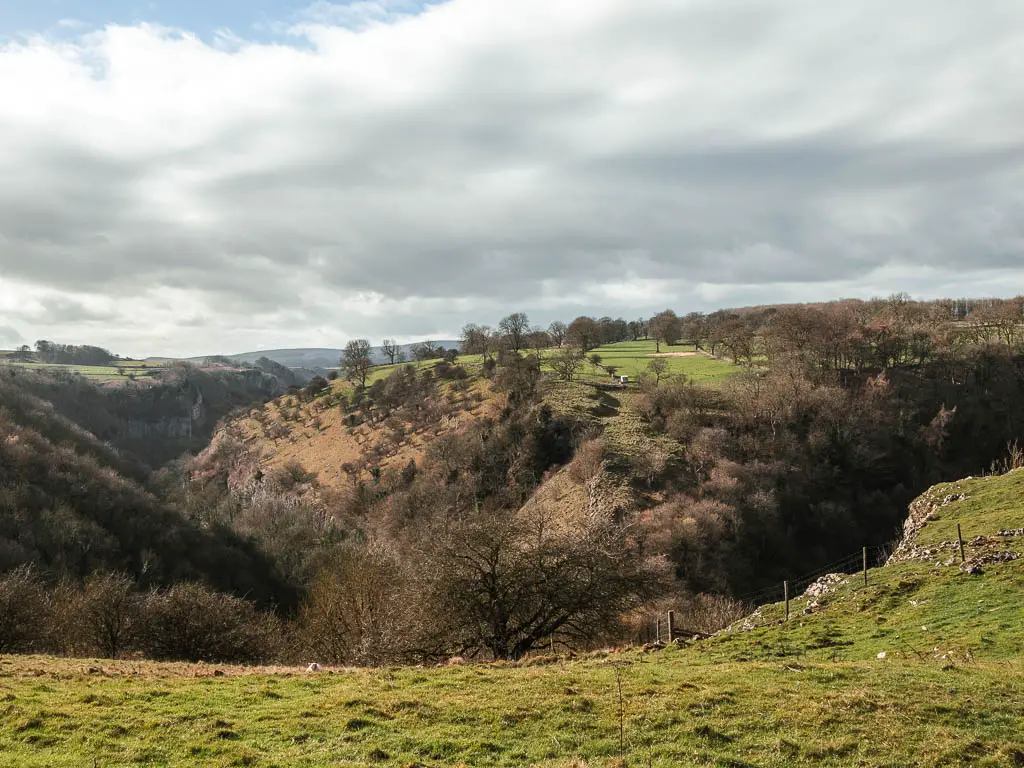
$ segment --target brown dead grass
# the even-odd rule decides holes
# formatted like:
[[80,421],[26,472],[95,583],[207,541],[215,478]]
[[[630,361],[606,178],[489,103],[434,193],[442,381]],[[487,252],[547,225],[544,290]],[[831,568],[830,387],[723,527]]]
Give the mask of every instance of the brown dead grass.
[[[236,423],[244,442],[260,455],[259,464],[266,469],[273,469],[296,461],[305,469],[316,474],[321,485],[330,488],[339,488],[351,481],[342,468],[346,464],[359,462],[364,453],[383,439],[389,430],[382,424],[363,424],[351,429],[344,424],[341,411],[338,407],[322,408],[319,401],[300,406],[299,418],[290,422],[281,417],[289,398],[285,397],[267,406],[271,419],[283,425],[287,433],[278,438],[266,438],[262,425],[254,418],[245,418]],[[441,423],[413,432],[410,422],[403,422],[409,432],[396,453],[381,460],[379,464],[382,470],[403,468],[412,460],[421,463],[428,444],[440,436],[459,431],[478,419],[498,416],[502,405],[502,397],[492,391],[487,380],[473,381],[462,402],[452,416]],[[478,403],[472,399],[473,393],[479,393],[484,399]]]

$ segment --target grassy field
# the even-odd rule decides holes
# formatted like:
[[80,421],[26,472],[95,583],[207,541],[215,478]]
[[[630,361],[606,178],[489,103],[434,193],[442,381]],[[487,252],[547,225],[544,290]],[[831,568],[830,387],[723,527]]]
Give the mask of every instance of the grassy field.
[[[259,669],[22,657],[0,657],[0,766],[404,766],[556,766],[562,768],[628,766],[1003,766],[1024,766],[1024,559],[986,564],[982,574],[967,575],[953,562],[926,558],[868,571],[868,586],[856,575],[809,607],[806,597],[793,600],[789,622],[781,605],[770,605],[716,638],[648,653],[633,649],[604,652],[577,659],[536,658],[521,664],[327,671],[315,674],[284,668]],[[944,541],[954,517],[984,533],[1021,520],[1024,507],[1024,471],[993,479],[965,481],[960,490],[967,498],[947,504],[919,535],[924,542]],[[1022,552],[1024,537],[1007,536],[969,549],[968,558],[995,551]]]
[[0,765],[24,768],[102,766],[572,766],[929,766],[944,765],[1017,766],[1024,760],[1024,676],[1019,662],[953,667],[920,661],[841,663],[706,663],[689,650],[668,650],[657,654],[623,653],[608,658],[524,667],[495,666],[434,669],[351,670],[319,675],[246,673],[212,677],[212,668],[154,669],[141,665],[18,659],[0,664]]
[[[668,364],[668,373],[673,374],[682,374],[694,382],[717,382],[727,379],[743,369],[729,362],[712,358],[696,352],[694,345],[680,345],[671,346],[661,345],[660,350]],[[634,379],[647,370],[650,363],[655,358],[657,346],[654,341],[645,340],[633,342],[621,342],[602,346],[588,353],[588,358],[595,353],[600,355],[602,366],[616,366],[618,375],[626,375]],[[607,379],[607,374],[594,368],[588,363],[584,369],[584,378]]]
[[133,375],[136,379],[150,377],[167,367],[149,362],[130,360],[119,361],[113,365],[107,366],[92,366],[53,364],[33,362],[14,362],[0,355],[0,365],[6,365],[40,371],[60,372],[79,375],[91,380],[99,382],[118,381],[127,381],[129,375]]
[[[723,381],[739,373],[743,369],[730,362],[713,358],[697,353],[692,345],[681,345],[671,346],[661,345],[661,352],[671,356],[664,357],[668,365],[668,374],[682,374],[696,383],[715,383]],[[647,370],[656,353],[655,341],[622,342],[601,346],[588,353],[588,359],[594,354],[600,355],[602,366],[615,366],[617,376],[625,375],[634,380]],[[580,368],[577,380],[591,382],[607,382],[611,379],[606,371],[593,365],[587,361]],[[386,377],[409,362],[395,365],[382,365],[374,367],[368,379],[368,384]],[[473,368],[480,366],[484,359],[479,355],[463,355],[458,358],[458,363]],[[556,348],[541,351],[542,367],[549,372],[553,370],[544,361],[559,353]],[[437,359],[411,363],[419,368],[432,367]]]

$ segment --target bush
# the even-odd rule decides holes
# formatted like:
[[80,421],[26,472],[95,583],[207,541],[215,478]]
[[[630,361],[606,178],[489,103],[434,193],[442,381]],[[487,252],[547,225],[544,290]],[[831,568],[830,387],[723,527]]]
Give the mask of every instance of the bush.
[[349,548],[341,552],[335,561],[321,571],[314,582],[308,600],[302,609],[298,624],[298,639],[300,647],[322,662],[356,664],[379,664],[402,659],[404,652],[402,645],[408,631],[408,617],[402,610],[405,579],[399,564],[389,553],[376,548],[362,549]]
[[96,657],[115,659],[132,649],[139,624],[139,613],[141,601],[134,580],[123,574],[95,573],[88,578],[81,588],[69,591],[61,602],[60,618],[61,634],[67,650],[73,653]]
[[139,636],[141,648],[148,658],[197,662],[261,663],[273,659],[281,648],[281,626],[274,616],[258,610],[247,600],[216,592],[201,584],[192,582],[178,584],[165,590],[150,593],[145,599]]
[[52,612],[48,594],[35,572],[30,566],[22,566],[0,577],[0,653],[29,653],[47,650]]

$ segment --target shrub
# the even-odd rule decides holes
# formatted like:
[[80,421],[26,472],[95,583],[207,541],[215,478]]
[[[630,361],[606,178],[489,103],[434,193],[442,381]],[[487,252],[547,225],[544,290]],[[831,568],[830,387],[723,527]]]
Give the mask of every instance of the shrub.
[[139,623],[139,614],[141,599],[137,592],[134,580],[123,574],[95,573],[88,578],[80,589],[69,591],[61,602],[60,618],[61,632],[66,648],[73,653],[105,658],[117,658],[132,648]]
[[22,566],[0,577],[0,653],[23,653],[38,652],[47,649],[51,614],[51,605],[46,589],[31,566]]
[[258,663],[270,660],[279,652],[281,645],[281,629],[278,619],[260,611],[249,601],[214,591],[201,584],[189,582],[175,585],[165,590],[152,592],[145,599],[140,630],[140,646],[147,656],[154,659],[214,662]]
[[409,619],[402,610],[405,580],[398,563],[390,554],[380,549],[371,547],[366,549],[347,548],[336,559],[319,573],[312,586],[309,598],[303,607],[297,624],[298,644],[317,659],[332,663],[375,664],[399,660],[403,654],[402,643],[408,629],[402,626]]

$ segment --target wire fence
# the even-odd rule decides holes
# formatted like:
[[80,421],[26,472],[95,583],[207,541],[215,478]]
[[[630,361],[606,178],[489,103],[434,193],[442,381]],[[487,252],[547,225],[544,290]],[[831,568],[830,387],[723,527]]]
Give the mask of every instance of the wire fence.
[[[781,601],[785,598],[787,585],[790,599],[799,596],[813,583],[825,575],[834,573],[849,574],[860,572],[864,568],[865,548],[857,551],[808,573],[737,597],[742,602],[757,606]],[[884,563],[891,551],[891,547],[887,545],[866,548],[868,568],[876,567]]]

